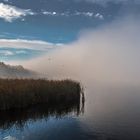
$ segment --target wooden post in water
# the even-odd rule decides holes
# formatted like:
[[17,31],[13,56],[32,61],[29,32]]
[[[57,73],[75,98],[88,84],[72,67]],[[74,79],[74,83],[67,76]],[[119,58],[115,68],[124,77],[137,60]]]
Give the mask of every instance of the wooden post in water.
[[84,113],[85,100],[84,90],[83,86],[81,89],[81,112]]

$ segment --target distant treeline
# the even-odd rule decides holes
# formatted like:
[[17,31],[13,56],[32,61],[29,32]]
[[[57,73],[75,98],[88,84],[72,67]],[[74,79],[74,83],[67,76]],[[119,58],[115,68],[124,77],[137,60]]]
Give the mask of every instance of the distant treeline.
[[20,109],[27,108],[34,105],[40,104],[44,104],[48,106],[65,105],[69,105],[81,102],[80,101],[81,90],[82,90],[80,83],[70,80],[60,80],[62,81],[56,80],[48,80],[40,79],[36,80],[32,79],[0,79],[0,108],[1,112],[3,110]]

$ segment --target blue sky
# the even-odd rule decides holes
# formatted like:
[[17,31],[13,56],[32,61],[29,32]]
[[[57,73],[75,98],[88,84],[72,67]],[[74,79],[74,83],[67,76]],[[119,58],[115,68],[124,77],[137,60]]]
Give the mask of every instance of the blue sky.
[[139,17],[140,9],[140,0],[0,0],[0,57],[1,61],[16,60],[24,60],[31,59],[58,47],[62,44],[66,44],[75,41],[78,37],[81,31],[88,29],[92,29],[93,30],[105,24],[108,24],[115,20],[128,14],[130,15],[134,15]]

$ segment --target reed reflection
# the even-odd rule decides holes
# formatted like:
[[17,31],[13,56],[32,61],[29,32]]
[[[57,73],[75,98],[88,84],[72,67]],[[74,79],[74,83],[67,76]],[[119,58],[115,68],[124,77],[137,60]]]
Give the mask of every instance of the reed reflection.
[[31,120],[32,121],[36,121],[40,119],[46,119],[46,120],[50,117],[62,118],[63,117],[69,115],[74,115],[78,116],[82,113],[84,113],[84,102],[82,100],[82,96],[80,96],[79,99],[76,100],[72,102],[67,103],[65,102],[60,104],[60,103],[55,105],[41,104],[34,106],[29,107],[25,109],[4,111],[0,111],[0,129],[4,129],[3,130],[11,128],[13,125],[19,128],[25,127],[24,126],[27,122],[27,121]]

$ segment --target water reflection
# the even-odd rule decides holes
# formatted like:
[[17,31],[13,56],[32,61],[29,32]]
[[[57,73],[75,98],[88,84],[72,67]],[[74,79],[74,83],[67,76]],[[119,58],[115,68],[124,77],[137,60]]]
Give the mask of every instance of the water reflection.
[[139,122],[140,114],[140,110],[139,108],[140,104],[139,99],[140,101],[140,89],[135,87],[122,86],[110,87],[105,86],[107,87],[99,86],[101,87],[94,87],[94,91],[92,87],[87,89],[86,94],[86,106],[84,116],[82,119],[82,127],[85,131],[85,133],[92,134],[97,134],[97,138],[94,139],[97,140],[103,140],[101,139],[107,140],[111,139],[112,140],[140,140],[139,132],[140,128],[140,120]]
[[14,126],[22,128],[26,123],[29,120],[36,121],[42,119],[47,119],[48,117],[52,117],[59,118],[63,117],[67,115],[73,114],[74,115],[79,116],[79,114],[84,113],[84,102],[79,100],[76,101],[78,102],[68,103],[66,105],[66,103],[53,106],[43,105],[45,104],[38,105],[28,108],[27,108],[23,110],[17,110],[1,111],[0,114],[0,129],[1,129],[5,130],[11,128],[14,124]]
[[84,95],[82,101],[82,94],[81,99],[74,103],[51,106],[52,107],[42,105],[26,109],[26,110],[3,112],[0,113],[0,140],[59,140],[57,139],[65,140],[69,140],[73,139],[80,140],[126,140],[124,139],[130,140],[134,139],[135,140],[139,140],[140,121],[139,120],[140,116],[140,112],[139,108],[140,104],[139,99],[140,101],[140,90],[136,88],[128,87],[93,87],[86,89],[84,93],[86,93],[86,101],[84,104],[85,99]]

